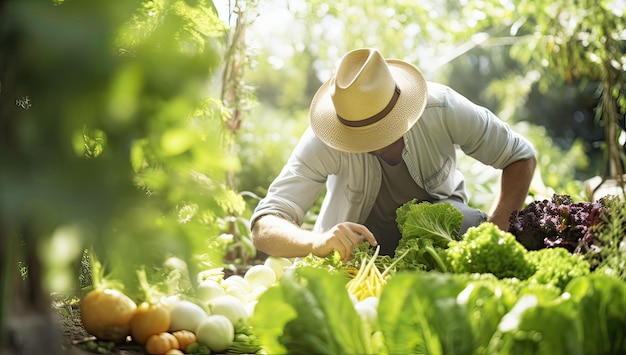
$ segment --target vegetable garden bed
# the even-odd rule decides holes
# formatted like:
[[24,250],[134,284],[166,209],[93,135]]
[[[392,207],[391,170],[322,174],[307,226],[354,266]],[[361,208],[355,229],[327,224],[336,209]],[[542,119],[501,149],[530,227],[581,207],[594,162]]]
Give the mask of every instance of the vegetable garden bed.
[[[365,243],[355,250],[355,259],[341,263],[337,252],[322,259],[311,255],[297,260],[270,257],[259,264],[230,275],[212,273],[198,279],[198,286],[189,293],[159,299],[171,310],[171,325],[168,334],[180,329],[193,329],[197,338],[185,351],[170,354],[268,353],[347,354],[526,354],[626,354],[626,203],[616,199],[589,204],[575,204],[566,197],[555,195],[551,201],[538,201],[514,216],[511,231],[519,230],[518,235],[499,230],[495,225],[486,222],[458,236],[462,215],[449,204],[408,203],[397,211],[402,238],[394,257],[378,255],[378,251]],[[74,304],[65,319],[67,345],[88,336]],[[149,344],[123,341],[111,348],[114,354],[145,354]],[[174,309],[186,300],[207,309],[196,321],[195,316],[180,317]],[[217,315],[222,323],[206,325],[207,319]],[[535,238],[541,239],[542,245],[532,250],[525,245],[537,245]]]

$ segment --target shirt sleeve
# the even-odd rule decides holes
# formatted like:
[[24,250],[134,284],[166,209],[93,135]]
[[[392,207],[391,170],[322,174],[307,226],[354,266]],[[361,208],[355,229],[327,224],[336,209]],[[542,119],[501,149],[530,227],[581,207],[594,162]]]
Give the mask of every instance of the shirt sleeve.
[[309,128],[305,132],[296,146],[288,161],[279,174],[270,185],[266,196],[260,201],[251,217],[251,229],[259,217],[268,214],[278,215],[297,225],[302,225],[305,215],[317,199],[325,186],[328,176],[337,170],[340,157],[335,151],[323,144],[313,133]]
[[449,92],[446,96],[447,118],[446,126],[453,141],[468,155],[486,164],[498,169],[502,169],[516,161],[530,158],[536,155],[533,145],[524,137],[511,129],[509,125],[487,109],[473,103],[448,87]]

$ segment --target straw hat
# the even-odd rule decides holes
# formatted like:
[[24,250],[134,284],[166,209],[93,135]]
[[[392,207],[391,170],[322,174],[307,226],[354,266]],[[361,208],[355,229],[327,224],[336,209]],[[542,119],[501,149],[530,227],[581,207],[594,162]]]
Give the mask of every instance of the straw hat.
[[342,58],[335,75],[320,87],[313,98],[310,108],[309,117],[312,130],[324,143],[337,150],[353,153],[371,152],[385,147],[396,141],[406,133],[420,117],[424,110],[427,98],[427,87],[424,77],[416,67],[404,61],[389,59],[385,60],[379,51],[375,49],[366,48],[350,51]]

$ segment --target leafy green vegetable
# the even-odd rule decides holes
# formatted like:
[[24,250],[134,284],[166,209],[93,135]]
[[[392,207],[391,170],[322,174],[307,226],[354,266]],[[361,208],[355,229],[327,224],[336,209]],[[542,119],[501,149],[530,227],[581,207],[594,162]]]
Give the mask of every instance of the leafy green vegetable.
[[486,353],[507,355],[512,354],[601,354],[605,355],[626,353],[626,284],[617,278],[593,273],[572,279],[567,285],[563,293],[555,296],[554,292],[557,288],[544,285],[532,288],[524,287],[517,303],[510,312],[503,317]]
[[399,207],[396,212],[396,220],[403,239],[420,238],[428,238],[432,240],[432,245],[438,247],[446,247],[450,241],[460,239],[460,228],[463,221],[463,214],[455,207],[450,202],[433,204],[429,202],[419,202],[415,199]]
[[477,349],[474,354],[483,354],[496,330],[501,319],[513,306],[519,297],[517,296],[518,288],[514,285],[501,281],[491,274],[483,274],[474,279],[470,280],[466,287],[457,295],[456,299],[457,303],[464,305],[467,309],[469,321],[475,337]]
[[325,257],[318,257],[311,253],[305,257],[296,260],[293,265],[296,268],[301,268],[309,266],[314,267],[319,269],[322,268],[332,272],[340,271],[344,266],[341,260],[341,256],[336,249],[333,253],[331,253]]
[[[371,260],[375,253],[376,248],[370,246],[369,242],[364,242],[353,249],[353,259],[342,263],[344,267],[354,267],[355,269],[359,269],[363,260]],[[390,267],[393,269],[388,272],[388,274],[395,272],[395,265],[391,265],[397,260],[389,255],[379,255],[375,259],[374,263],[378,269],[382,273]]]
[[448,265],[444,251],[444,248],[433,246],[431,238],[424,238],[404,239],[403,237],[395,251],[395,259],[402,255],[406,254],[404,258],[397,263],[397,269],[400,271],[413,271],[417,270],[424,271],[433,271],[448,272]]
[[250,322],[258,335],[263,348],[270,354],[368,354],[374,353],[369,332],[363,321],[354,308],[346,290],[346,279],[338,273],[331,273],[324,269],[317,269],[313,267],[301,267],[284,274],[279,284],[267,290],[260,298]]
[[551,285],[562,289],[573,279],[590,273],[590,265],[582,255],[574,254],[563,248],[545,248],[528,252],[524,247],[511,233],[502,231],[494,223],[486,222],[478,226],[469,228],[461,241],[453,241],[445,251],[446,257],[450,265],[450,271],[457,273],[490,273],[501,279],[506,278],[516,278],[522,280],[527,280],[531,284]]
[[[577,276],[567,283],[564,292],[552,282],[542,283],[538,280],[545,275],[546,280],[563,280],[561,272],[567,268],[575,269],[583,264],[567,264],[574,256],[555,249],[547,249],[541,254],[546,270],[526,280],[511,278],[499,279],[492,273],[459,274],[417,271],[396,273],[388,279],[379,300],[377,310],[379,330],[371,335],[356,313],[345,291],[345,279],[340,274],[310,267],[296,270],[277,286],[270,288],[261,298],[251,321],[264,349],[267,353],[368,354],[411,354],[454,355],[564,354],[607,355],[626,353],[626,284],[618,278],[594,273]],[[555,265],[562,268],[550,271]]]
[[557,292],[558,288],[548,285],[535,284],[514,279],[499,279],[489,274],[448,274],[428,272],[398,273],[388,281],[379,302],[379,321],[384,340],[389,354],[488,354],[492,355],[539,354],[547,355],[558,354],[626,354],[626,284],[614,277],[592,274],[575,278],[568,285],[564,293]]
[[469,228],[462,240],[450,242],[446,254],[452,271],[456,273],[491,273],[500,278],[506,278],[513,277],[521,279],[526,279],[535,272],[535,268],[526,258],[527,251],[516,239],[512,234],[501,230],[494,224],[490,222],[484,222],[478,226]]
[[590,275],[574,279],[566,286],[565,291],[577,305],[574,314],[578,317],[579,327],[582,331],[582,347],[585,354],[626,354],[626,283],[615,277],[593,273]]
[[210,348],[205,344],[199,342],[195,342],[187,346],[185,353],[185,354],[190,355],[209,355],[212,353]]
[[590,273],[590,264],[586,261],[582,255],[574,254],[563,248],[546,248],[534,251],[527,252],[527,259],[534,267],[536,271],[529,279],[529,281],[547,285],[550,284],[562,289],[573,279]]
[[486,353],[496,355],[516,355],[533,354],[548,355],[561,354],[582,355],[581,341],[576,320],[575,303],[570,299],[561,297],[547,302],[532,294],[522,295],[511,311],[503,316],[497,330],[493,335]]
[[385,341],[389,354],[428,354],[432,355],[447,354],[454,354],[458,355],[471,354],[475,348],[473,331],[469,320],[466,306],[456,301],[457,296],[466,286],[467,278],[460,275],[447,274],[431,272],[407,272],[394,275],[387,283],[380,298],[378,309],[380,329],[383,333]]
[[406,255],[397,265],[398,270],[437,270],[445,273],[448,268],[445,256],[442,251],[447,248],[449,243],[460,238],[459,232],[463,219],[462,213],[450,203],[443,203],[433,204],[429,202],[418,202],[414,199],[406,203],[397,209],[397,223],[402,236],[395,251],[395,257]]
[[[296,274],[266,292],[257,305],[253,320],[264,349],[269,353],[313,353],[336,354],[357,353],[458,355],[561,354],[588,354],[609,355],[626,353],[626,283],[619,277],[624,259],[619,248],[606,249],[604,264],[593,272],[586,258],[559,247],[552,247],[529,251],[511,234],[488,222],[469,229],[462,237],[458,233],[463,215],[450,204],[418,203],[414,200],[398,208],[398,221],[402,236],[394,258],[376,260],[379,267],[396,262],[396,272],[390,273],[378,303],[377,313],[379,330],[370,334],[347,298],[345,274],[332,272],[352,263],[342,263],[333,256],[321,261],[317,260],[295,269]],[[621,216],[617,213],[610,230],[601,230],[607,239],[622,246],[626,224],[626,210]],[[371,250],[364,244],[355,250],[356,255],[370,255]]]
[[250,324],[246,324],[240,323],[235,328],[235,335],[234,340],[232,344],[227,350],[228,353],[237,354],[254,354],[259,353],[263,351],[258,337],[253,328]]
[[551,284],[542,284],[525,280],[521,280],[513,278],[501,279],[498,282],[507,284],[513,287],[516,291],[518,301],[522,296],[531,295],[536,298],[537,298],[540,303],[547,303],[552,302],[562,296],[562,289],[559,288]]
[[545,199],[534,201],[526,206],[523,210],[513,212],[510,218],[509,232],[516,236],[519,242],[529,250],[535,250],[543,248],[562,247],[573,253],[585,254],[589,253],[591,255],[597,253],[597,239],[591,229],[601,221],[601,216],[606,210],[603,200],[591,202],[573,202],[570,196],[554,194],[550,200]]

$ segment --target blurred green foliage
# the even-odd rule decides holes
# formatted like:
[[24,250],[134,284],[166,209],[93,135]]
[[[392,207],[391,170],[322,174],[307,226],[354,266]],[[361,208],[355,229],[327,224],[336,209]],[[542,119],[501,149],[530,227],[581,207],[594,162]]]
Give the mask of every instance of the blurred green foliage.
[[626,128],[624,116],[626,112],[626,34],[626,6],[623,2],[608,0],[595,1],[523,2],[518,5],[518,10],[522,13],[512,34],[520,36],[521,40],[511,47],[511,56],[519,60],[521,64],[530,66],[541,72],[543,78],[538,84],[542,92],[552,91],[553,84],[563,80],[579,85],[581,91],[591,88],[595,91],[596,100],[594,116],[597,125],[604,129],[604,139],[602,143],[604,169],[599,175],[610,178],[621,177],[624,173],[625,156],[623,137]]
[[[271,109],[267,106],[256,108],[253,119],[245,121],[240,132],[237,137],[238,156],[241,162],[241,168],[236,177],[238,190],[250,192],[257,196],[264,196],[269,185],[285,164],[291,152],[308,124],[308,112],[297,112],[292,115],[282,110]],[[252,197],[251,207],[255,207],[258,201]]]
[[[93,248],[108,269],[109,277],[123,281],[131,295],[137,285],[135,270],[141,265],[160,265],[172,255],[188,261],[191,272],[222,263],[229,241],[221,235],[231,231],[230,218],[244,213],[246,207],[242,197],[223,183],[226,172],[240,168],[237,156],[226,154],[223,144],[228,137],[223,124],[227,113],[215,93],[221,84],[215,77],[223,56],[225,34],[229,28],[218,18],[212,2],[203,0],[109,1],[2,1],[0,72],[2,111],[0,149],[0,231],[3,236],[3,249],[19,251],[19,245],[38,248],[48,274],[46,287],[59,291],[71,289],[79,278],[63,277],[75,274],[84,248]],[[26,255],[16,253],[2,260],[9,267]],[[29,105],[18,105],[19,98],[29,98]],[[66,251],[61,259],[57,250]]]
[[600,117],[602,111],[611,104],[600,101],[601,94],[609,92],[604,86],[602,74],[611,79],[612,93],[616,101],[618,124],[623,123],[624,108],[625,36],[623,18],[626,12],[623,2],[604,0],[596,3],[571,1],[560,2],[544,1],[503,2],[498,0],[463,2],[437,0],[426,3],[412,3],[404,1],[375,1],[371,2],[347,1],[268,2],[267,12],[261,9],[256,28],[260,59],[259,72],[248,77],[257,85],[261,103],[290,111],[307,108],[312,96],[322,82],[331,75],[340,57],[347,51],[356,47],[369,46],[379,48],[386,56],[408,60],[422,70],[428,79],[440,81],[450,85],[474,101],[491,109],[509,123],[528,121],[546,128],[546,133],[559,150],[582,149],[589,158],[588,163],[578,164],[574,174],[563,177],[553,188],[557,189],[569,179],[584,180],[606,172],[606,143],[614,138],[604,127],[615,127],[617,136],[621,130],[614,124],[606,124]]

